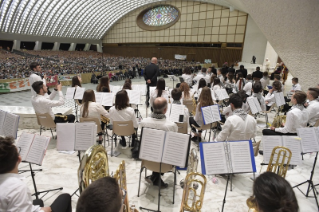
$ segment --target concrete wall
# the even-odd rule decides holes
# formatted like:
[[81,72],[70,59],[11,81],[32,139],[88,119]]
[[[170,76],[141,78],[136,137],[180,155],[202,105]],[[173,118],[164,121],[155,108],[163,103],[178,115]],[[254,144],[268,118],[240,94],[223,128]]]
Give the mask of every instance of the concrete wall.
[[270,67],[275,67],[278,59],[278,55],[274,49],[268,41],[267,44],[265,52],[265,55],[263,63],[264,67],[266,64],[266,59],[267,57],[270,63]]
[[287,66],[293,76],[298,77],[304,91],[311,86],[316,86],[319,78],[319,72],[317,69],[319,50],[319,0],[279,0],[275,1],[269,0],[257,0],[240,0],[243,4],[250,15],[264,34],[267,39],[271,44],[280,57]]
[[251,17],[250,15],[248,16],[244,46],[243,51],[242,62],[246,62],[249,63],[252,61],[252,56],[255,55],[257,64],[263,64],[264,59],[266,50],[267,40],[265,36]]

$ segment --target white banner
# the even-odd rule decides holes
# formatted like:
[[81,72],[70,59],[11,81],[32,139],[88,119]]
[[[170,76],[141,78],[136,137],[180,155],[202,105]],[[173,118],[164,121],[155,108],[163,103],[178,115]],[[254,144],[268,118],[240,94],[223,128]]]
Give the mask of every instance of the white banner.
[[0,93],[6,93],[20,91],[24,90],[31,89],[28,78],[24,78],[26,79],[21,79],[9,82],[0,82]]
[[175,54],[175,59],[180,60],[186,60],[187,56],[188,55],[183,55]]

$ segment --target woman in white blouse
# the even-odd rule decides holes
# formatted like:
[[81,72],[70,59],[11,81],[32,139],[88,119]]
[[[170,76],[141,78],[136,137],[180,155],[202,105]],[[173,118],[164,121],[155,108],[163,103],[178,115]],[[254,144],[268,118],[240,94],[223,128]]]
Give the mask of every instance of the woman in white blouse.
[[197,93],[198,97],[198,99],[200,95],[203,88],[207,86],[206,81],[204,78],[201,78],[198,83]]
[[182,75],[183,80],[184,78],[184,82],[185,82],[191,87],[193,83],[193,76],[189,67],[185,67],[184,70],[184,71]]
[[[98,118],[101,123],[101,115],[102,115],[107,118],[109,118],[109,114],[104,108],[101,104],[95,102],[95,94],[93,90],[90,89],[85,91],[83,97],[82,102],[82,106],[80,111],[81,113],[81,117],[86,118]],[[99,133],[99,144],[103,143],[102,142],[102,133]]]
[[158,97],[161,97],[168,98],[169,94],[169,92],[165,90],[165,80],[162,78],[160,78],[157,83],[156,89],[151,93],[149,102],[151,106],[151,110],[153,111],[153,104],[154,100]]
[[266,108],[267,112],[270,108],[275,102],[275,95],[273,94],[282,92],[282,86],[280,81],[274,81],[272,85],[272,89],[270,89],[268,93],[265,97]]
[[182,84],[181,82],[180,89],[182,92],[182,100],[192,100],[193,98],[194,92],[191,91],[189,85],[185,82],[183,82]]
[[[116,106],[111,107],[109,111],[109,114],[111,121],[128,121],[132,120],[134,128],[137,129],[138,127],[137,118],[136,120],[134,109],[130,107],[129,106],[129,98],[126,90],[121,90],[116,94],[115,105]],[[123,135],[121,140],[120,143],[123,149],[127,149],[125,137]],[[132,146],[134,146],[136,137],[135,132],[132,136]]]
[[219,78],[215,78],[214,81],[213,91],[214,93],[213,92],[213,97],[217,99],[212,99],[215,101],[216,100],[220,100],[218,98],[218,94],[217,96],[216,91],[222,89],[223,87],[221,85],[220,79]]

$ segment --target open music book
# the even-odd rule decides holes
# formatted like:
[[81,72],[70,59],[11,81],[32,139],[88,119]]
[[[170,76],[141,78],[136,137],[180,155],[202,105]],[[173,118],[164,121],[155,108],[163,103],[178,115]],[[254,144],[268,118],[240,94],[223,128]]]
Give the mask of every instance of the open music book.
[[183,119],[182,123],[184,121],[185,117],[184,118],[185,110],[185,105],[175,104],[171,104],[170,111],[169,120],[173,122],[182,122],[179,119],[180,115],[183,115]]
[[141,100],[140,102],[141,96],[141,92],[137,90],[126,90],[128,94],[129,99],[129,103],[132,104],[141,104]]
[[137,84],[139,85],[132,85],[132,90],[136,90],[140,91],[141,95],[146,95],[146,85],[144,84],[140,85],[142,84]]
[[280,93],[275,92],[277,93],[274,93],[275,99],[276,104],[278,107],[285,104],[285,100],[284,97],[283,92],[278,92]]
[[115,86],[111,85],[109,86],[111,91],[115,96],[117,92],[121,90],[122,90],[122,86]]
[[113,106],[114,94],[115,93],[101,92],[95,92],[95,98],[97,103],[99,103],[104,106]]
[[219,106],[217,105],[210,105],[212,106],[201,107],[202,114],[204,125],[209,124],[214,122],[222,120],[221,119],[220,115]]
[[215,97],[219,100],[229,99],[229,95],[227,94],[226,89],[218,89],[220,90],[216,90],[214,91],[216,95]]
[[167,75],[169,79],[170,77],[170,80],[177,81],[179,81],[179,78],[174,75]]
[[70,100],[70,99],[74,99],[75,91],[75,87],[68,87],[65,95],[65,99]]
[[[290,163],[290,164],[295,165],[299,165],[301,162],[301,144],[300,139],[299,139],[295,136],[263,136],[262,139],[263,147],[263,151],[264,163],[269,163],[269,162],[273,148],[277,146],[282,146],[288,148],[292,153],[292,157]],[[275,156],[275,161],[277,158],[275,154]]]
[[317,127],[309,127],[307,128],[298,128],[297,131],[298,135],[301,139],[301,144],[302,152],[305,153],[314,152],[318,152],[319,150],[319,128]]
[[20,156],[21,154],[22,161],[24,161],[36,164],[41,165],[47,149],[49,143],[51,138],[49,137],[32,134],[24,132],[23,132],[19,139],[17,143],[17,147],[20,151]]
[[173,165],[181,167],[187,167],[188,158],[190,146],[190,134],[184,134],[173,132],[167,132],[162,130],[158,130],[149,128],[142,128],[141,135],[141,145],[139,151],[139,158],[145,160]]
[[74,99],[82,100],[83,99],[84,91],[85,93],[85,88],[79,87],[79,85],[76,89],[76,91],[74,95]]
[[200,142],[200,152],[202,172],[205,175],[219,174],[238,173],[247,173],[256,172],[256,168],[254,155],[252,143],[250,140],[246,140],[242,141],[236,141],[214,142]]
[[257,98],[255,97],[251,97],[253,96],[249,97],[248,96],[247,101],[248,103],[252,114],[254,114],[258,113],[262,111],[260,104]]
[[97,127],[95,122],[84,122],[80,123],[57,123],[56,127],[57,137],[57,150],[60,151],[85,151],[90,147],[96,143],[96,141]]
[[14,114],[1,110],[0,111],[0,136],[10,136],[16,138],[17,138],[17,133],[18,129],[19,121],[20,116]]

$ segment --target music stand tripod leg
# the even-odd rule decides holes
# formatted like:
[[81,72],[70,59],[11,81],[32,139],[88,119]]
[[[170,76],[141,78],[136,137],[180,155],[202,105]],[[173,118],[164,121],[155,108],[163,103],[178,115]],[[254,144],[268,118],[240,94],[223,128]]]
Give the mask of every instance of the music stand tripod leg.
[[222,212],[224,211],[224,206],[226,202],[226,198],[228,185],[230,177],[230,175],[228,175],[226,186],[225,191],[224,200],[223,198]]

